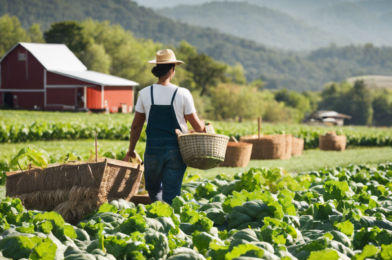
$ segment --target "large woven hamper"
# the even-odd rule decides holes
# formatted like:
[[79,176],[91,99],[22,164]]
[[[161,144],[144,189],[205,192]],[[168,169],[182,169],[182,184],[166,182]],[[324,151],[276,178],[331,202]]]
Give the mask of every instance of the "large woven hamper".
[[285,152],[283,160],[284,159],[291,159],[292,155],[292,135],[285,135],[286,139],[284,140],[286,141],[285,144]]
[[191,134],[183,134],[178,136],[178,140],[181,153],[183,159],[186,165],[190,167],[205,170],[217,167],[224,161],[229,137],[222,135],[217,134],[199,133],[193,133]]
[[322,135],[324,136],[319,136],[319,146],[320,150],[327,151],[344,151],[346,147],[347,138],[343,135],[339,136],[340,135]]
[[301,156],[303,152],[304,148],[304,139],[297,138],[293,137],[292,140],[292,156]]
[[251,157],[253,144],[249,143],[239,142],[240,143],[233,142],[229,142],[227,148],[226,152],[225,161],[219,166],[224,167],[231,167],[246,168],[249,163]]
[[121,198],[129,201],[133,195],[137,194],[140,182],[141,176],[144,170],[142,165],[111,159],[103,158],[94,163],[80,162],[73,162],[63,165],[57,164],[49,165],[46,169],[36,168],[26,171],[7,172],[6,196],[20,198],[24,205],[27,209],[45,211],[55,211],[61,214],[66,221],[73,223],[79,220],[85,215],[90,213],[99,208],[99,206],[108,201]]
[[240,138],[240,142],[244,142],[253,144],[251,159],[261,160],[278,159],[284,159],[286,152],[286,135],[264,135],[260,138],[256,135],[251,136],[245,136]]

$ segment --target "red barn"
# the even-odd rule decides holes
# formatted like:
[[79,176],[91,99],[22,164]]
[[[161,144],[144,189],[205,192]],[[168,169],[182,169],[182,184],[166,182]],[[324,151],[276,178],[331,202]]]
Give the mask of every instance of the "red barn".
[[102,110],[108,108],[114,113],[122,104],[126,104],[128,112],[132,111],[134,103],[134,94],[133,87],[140,85],[133,81],[109,75],[88,70],[74,54],[63,44],[52,44],[22,43],[17,44],[6,53],[0,60],[0,106],[5,106],[26,109],[60,110],[69,109],[79,109]]

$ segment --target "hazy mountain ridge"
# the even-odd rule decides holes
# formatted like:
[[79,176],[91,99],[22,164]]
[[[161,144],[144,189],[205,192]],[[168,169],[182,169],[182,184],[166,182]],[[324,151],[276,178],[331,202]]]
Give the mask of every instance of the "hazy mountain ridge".
[[[392,75],[392,48],[381,48],[354,46],[350,46],[343,48],[331,47],[322,49],[314,54],[311,59],[307,56],[285,51],[277,51],[252,41],[226,34],[221,33],[216,30],[193,26],[175,21],[162,16],[151,9],[138,6],[135,2],[127,0],[85,0],[81,2],[77,0],[32,0],[28,1],[20,0],[0,0],[0,15],[8,14],[18,16],[25,28],[34,23],[41,23],[46,30],[52,22],[67,20],[84,20],[90,17],[99,21],[110,20],[112,24],[119,24],[123,27],[133,32],[135,36],[153,40],[167,44],[175,45],[184,39],[198,48],[199,52],[204,52],[216,59],[232,65],[240,62],[244,67],[249,81],[262,78],[269,88],[286,88],[299,91],[310,90],[320,90],[325,82],[334,81],[340,81],[348,77],[370,74]],[[370,57],[372,62],[368,63],[363,57]]]
[[297,50],[307,50],[329,45],[332,42],[340,44],[350,43],[348,40],[339,39],[317,28],[310,26],[301,20],[290,16],[285,13],[264,7],[255,6],[247,3],[231,2],[214,2],[196,6],[183,5],[173,8],[164,8],[157,11],[168,18],[174,17],[180,21],[199,26],[216,28],[222,32],[253,40],[260,43],[277,48]]

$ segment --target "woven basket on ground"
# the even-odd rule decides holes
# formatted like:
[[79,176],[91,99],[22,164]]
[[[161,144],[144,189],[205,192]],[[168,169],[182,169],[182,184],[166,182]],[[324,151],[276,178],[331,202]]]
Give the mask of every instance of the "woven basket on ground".
[[238,143],[234,142],[229,142],[227,148],[226,152],[225,161],[219,166],[224,167],[234,167],[243,168],[247,167],[251,157],[253,145],[249,143],[245,143],[241,142]]
[[285,146],[285,153],[283,159],[291,159],[292,155],[292,135],[285,135],[286,139]]
[[194,168],[205,170],[217,167],[224,161],[229,137],[223,135],[203,133],[195,133],[191,134],[183,134],[178,136],[178,140],[181,153],[184,161],[187,166]]
[[259,139],[257,135],[252,136],[246,136],[240,138],[240,142],[252,143],[253,145],[251,159],[261,160],[276,159],[284,159],[286,152],[286,135],[263,135]]
[[304,148],[304,139],[296,138],[293,137],[292,140],[292,156],[301,156],[303,152]]
[[6,192],[6,196],[20,198],[26,208],[31,210],[54,211],[60,213],[67,222],[73,223],[97,209],[105,202],[121,198],[129,201],[133,195],[137,194],[140,182],[141,176],[144,170],[142,165],[104,158],[95,163],[77,162],[73,162],[62,165],[58,164],[49,165],[46,169],[34,168],[27,171],[7,172]]
[[347,138],[343,134],[342,136],[336,135],[322,135],[324,136],[319,136],[319,146],[320,150],[327,151],[344,151],[346,147]]

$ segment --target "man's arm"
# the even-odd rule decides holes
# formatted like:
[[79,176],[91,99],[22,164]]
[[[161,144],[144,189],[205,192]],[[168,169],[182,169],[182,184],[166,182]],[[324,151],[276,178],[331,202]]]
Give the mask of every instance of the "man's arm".
[[146,117],[144,113],[135,112],[135,116],[131,127],[130,142],[130,144],[129,149],[125,158],[124,157],[124,161],[129,161],[130,157],[135,158],[136,156],[134,152],[137,143],[140,137],[141,132],[142,132]]
[[193,113],[189,115],[185,115],[185,119],[190,122],[190,123],[195,131],[198,132],[206,132],[205,124],[199,119],[197,113]]

